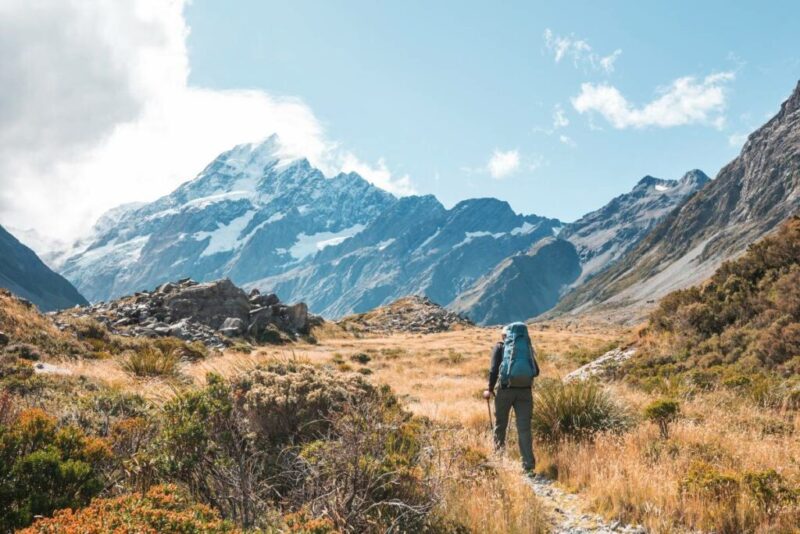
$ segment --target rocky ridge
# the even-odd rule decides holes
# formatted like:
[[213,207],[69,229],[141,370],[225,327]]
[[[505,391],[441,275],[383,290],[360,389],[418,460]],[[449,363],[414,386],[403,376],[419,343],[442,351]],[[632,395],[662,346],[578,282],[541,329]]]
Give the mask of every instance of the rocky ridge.
[[388,305],[377,308],[369,312],[343,318],[336,323],[346,330],[359,333],[386,334],[401,332],[427,334],[454,330],[471,327],[473,323],[468,319],[456,313],[443,308],[426,297],[414,295],[399,299]]
[[303,303],[288,305],[281,302],[275,294],[262,294],[256,290],[246,293],[227,278],[202,284],[187,278],[179,281],[166,283],[151,291],[142,291],[126,297],[85,307],[74,308],[52,315],[60,329],[69,329],[69,319],[91,318],[103,324],[111,333],[124,336],[152,338],[169,336],[192,342],[200,342],[211,348],[222,349],[233,344],[236,339],[244,339],[256,342],[276,342],[308,333],[311,326],[320,319],[308,313],[307,306]]
[[721,169],[717,177],[666,217],[642,240],[616,263],[566,296],[553,311],[554,314],[573,313],[602,313],[606,318],[622,321],[638,320],[661,297],[674,290],[692,285],[710,276],[721,263],[744,252],[749,245],[764,236],[788,218],[800,211],[800,81],[793,93],[782,105],[778,113],[764,125],[749,136],[738,157]]

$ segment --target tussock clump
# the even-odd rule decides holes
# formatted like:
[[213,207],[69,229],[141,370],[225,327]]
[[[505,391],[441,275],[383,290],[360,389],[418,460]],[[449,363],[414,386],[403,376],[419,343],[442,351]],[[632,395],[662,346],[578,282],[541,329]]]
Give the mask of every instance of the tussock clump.
[[616,403],[600,386],[593,382],[576,382],[564,383],[553,380],[547,380],[537,386],[535,390],[534,406],[532,423],[534,435],[541,440],[554,443],[563,439],[578,440],[589,438],[597,432],[626,429],[630,424],[631,420],[626,410]]
[[156,347],[150,346],[146,346],[137,351],[130,351],[125,355],[121,365],[124,370],[138,377],[176,377],[179,373],[179,369],[180,357],[172,351],[166,353]]

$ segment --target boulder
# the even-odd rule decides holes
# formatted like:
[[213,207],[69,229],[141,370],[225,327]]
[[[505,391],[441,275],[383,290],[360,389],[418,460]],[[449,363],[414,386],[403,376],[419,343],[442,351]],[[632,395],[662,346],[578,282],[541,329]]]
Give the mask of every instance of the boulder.
[[181,288],[165,297],[164,303],[174,321],[189,318],[196,322],[204,324],[214,329],[219,329],[227,318],[238,318],[245,322],[249,317],[250,304],[245,292],[236,286],[228,279],[223,279],[218,281]]
[[308,328],[308,309],[306,304],[302,302],[286,307],[286,312],[288,316],[290,328],[297,332],[307,332]]
[[7,345],[10,341],[10,339],[8,335],[1,331],[0,332],[0,347],[3,347]]
[[270,324],[273,318],[273,309],[270,307],[259,307],[261,308],[256,308],[250,311],[249,324],[247,328],[247,335],[257,340],[268,324]]
[[228,317],[223,323],[219,330],[224,336],[232,337],[241,336],[245,331],[248,325],[241,318],[235,317]]

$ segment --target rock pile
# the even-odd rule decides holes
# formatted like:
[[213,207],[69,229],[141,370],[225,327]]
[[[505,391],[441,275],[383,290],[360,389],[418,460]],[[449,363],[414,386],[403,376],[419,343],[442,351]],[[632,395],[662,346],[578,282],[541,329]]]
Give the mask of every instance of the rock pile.
[[368,312],[343,318],[338,323],[343,329],[363,333],[383,333],[404,332],[425,334],[448,331],[473,326],[470,320],[433,302],[429,298],[422,296],[409,296],[400,299],[386,306],[380,307]]
[[289,305],[282,303],[275,294],[263,294],[254,289],[248,294],[227,279],[206,283],[199,283],[187,278],[176,282],[165,283],[152,291],[144,291],[112,301],[63,311],[53,317],[61,329],[68,328],[67,319],[89,317],[102,323],[113,333],[125,336],[148,337],[172,336],[188,341],[199,341],[212,348],[220,349],[232,344],[232,338],[244,338],[258,342],[278,342],[285,335],[293,338],[299,334],[307,334],[312,323],[320,319],[309,314],[305,303]]

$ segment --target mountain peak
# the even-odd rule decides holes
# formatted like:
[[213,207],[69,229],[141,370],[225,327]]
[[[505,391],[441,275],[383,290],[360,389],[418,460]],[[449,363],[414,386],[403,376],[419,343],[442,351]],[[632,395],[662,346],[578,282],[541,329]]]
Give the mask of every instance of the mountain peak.
[[679,184],[683,185],[686,184],[696,185],[698,188],[703,186],[711,180],[702,170],[696,169],[692,169],[685,174],[679,181]]
[[799,80],[793,92],[786,101],[784,101],[781,107],[781,113],[791,113],[795,111],[800,110],[800,80]]

